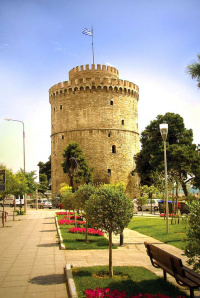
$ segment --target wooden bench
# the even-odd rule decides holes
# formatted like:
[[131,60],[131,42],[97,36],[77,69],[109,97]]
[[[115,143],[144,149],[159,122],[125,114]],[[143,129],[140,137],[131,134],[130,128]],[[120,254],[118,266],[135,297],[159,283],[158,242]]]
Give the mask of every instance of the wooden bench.
[[152,265],[156,268],[161,268],[163,271],[164,278],[166,281],[167,277],[167,273],[174,277],[177,283],[182,286],[187,286],[190,290],[190,297],[194,298],[194,289],[198,289],[200,286],[200,275],[182,264],[182,260],[179,258],[171,254],[152,244],[145,242],[144,243],[144,244],[147,250],[147,253],[150,258]]

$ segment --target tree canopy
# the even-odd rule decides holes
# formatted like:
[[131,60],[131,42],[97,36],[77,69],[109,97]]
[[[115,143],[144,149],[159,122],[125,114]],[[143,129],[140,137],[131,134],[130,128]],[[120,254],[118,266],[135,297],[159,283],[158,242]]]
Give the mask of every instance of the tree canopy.
[[63,169],[64,173],[68,173],[70,180],[70,186],[74,187],[75,183],[77,184],[84,183],[88,184],[88,183],[92,182],[93,178],[92,174],[93,170],[88,164],[82,150],[77,142],[70,142],[69,144],[64,151],[63,156],[64,160],[62,164]]
[[[39,185],[39,191],[44,192],[48,189],[51,189],[51,156],[49,156],[48,161],[45,163],[40,161],[38,164],[39,168],[39,181],[41,185]],[[46,179],[45,177],[46,175]]]
[[167,162],[168,174],[175,180],[179,181],[186,196],[187,196],[187,183],[191,180],[199,187],[200,173],[200,158],[196,149],[196,145],[192,143],[193,141],[193,133],[191,129],[186,129],[184,123],[183,119],[179,114],[167,113],[164,115],[158,115],[157,118],[150,123],[141,134],[141,138],[142,150],[135,156],[136,168],[136,172],[140,175],[142,185],[151,185],[155,183],[154,174],[164,171],[163,144],[162,138],[160,133],[159,124],[164,123],[168,123],[168,127],[169,129],[167,139]]
[[200,55],[196,55],[198,56],[198,62],[196,62],[190,65],[189,64],[187,68],[187,72],[192,78],[193,79],[197,79],[198,83],[197,85],[200,89]]

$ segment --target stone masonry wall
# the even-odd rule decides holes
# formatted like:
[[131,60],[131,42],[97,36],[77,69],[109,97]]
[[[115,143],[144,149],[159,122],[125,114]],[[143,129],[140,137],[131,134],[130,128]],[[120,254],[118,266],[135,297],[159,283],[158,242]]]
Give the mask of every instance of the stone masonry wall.
[[51,127],[52,152],[51,156],[52,164],[52,190],[53,194],[58,193],[62,182],[68,182],[68,175],[63,173],[61,165],[63,159],[62,155],[63,151],[71,140],[78,142],[84,153],[90,166],[94,167],[94,183],[116,183],[123,180],[127,186],[127,192],[131,197],[137,195],[139,184],[137,176],[132,176],[131,173],[135,167],[133,157],[139,150],[138,117],[137,103],[139,96],[139,89],[135,84],[118,79],[118,71],[114,68],[98,65],[92,65],[91,69],[87,65],[72,69],[69,73],[70,80],[56,85],[50,88],[49,92],[51,107]]

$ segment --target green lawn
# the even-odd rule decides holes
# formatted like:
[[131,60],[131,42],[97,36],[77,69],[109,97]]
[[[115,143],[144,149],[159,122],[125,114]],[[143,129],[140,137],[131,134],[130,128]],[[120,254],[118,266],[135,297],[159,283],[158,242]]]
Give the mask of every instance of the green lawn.
[[147,218],[143,216],[144,217],[140,217],[134,216],[128,226],[128,228],[129,228],[140,233],[150,236],[167,244],[168,244],[172,245],[180,249],[184,249],[185,244],[186,232],[186,224],[184,220],[183,219],[179,219],[179,225],[178,223],[174,224],[171,224],[171,219],[169,219],[169,233],[167,236],[166,231],[166,220],[160,217]]
[[[114,274],[113,278],[109,278],[106,274],[106,276],[103,274],[108,272],[108,267],[102,266],[96,267],[76,267],[72,268],[74,280],[79,298],[86,297],[84,291],[87,289],[94,289],[98,287],[105,288],[109,288],[112,290],[125,291],[129,296],[133,295],[149,293],[147,294],[158,294],[158,293],[172,297],[175,297],[182,294],[186,297],[189,297],[177,287],[166,281],[162,278],[157,277],[154,273],[145,268],[141,267],[114,267]],[[104,278],[101,277],[104,276]]]
[[[100,249],[108,249],[109,245],[108,241],[105,237],[101,236],[98,236],[88,235],[88,240],[89,241],[85,242],[85,234],[68,233],[68,229],[74,227],[74,225],[59,225],[60,229],[63,240],[63,244],[64,244],[66,249],[71,250],[81,250]],[[57,215],[58,220],[63,218],[63,216],[61,215]],[[113,245],[113,248],[117,248],[117,247]]]

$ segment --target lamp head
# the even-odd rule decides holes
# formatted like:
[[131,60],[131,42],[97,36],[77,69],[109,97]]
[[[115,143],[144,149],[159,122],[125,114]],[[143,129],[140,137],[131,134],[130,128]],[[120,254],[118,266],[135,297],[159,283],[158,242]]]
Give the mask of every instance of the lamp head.
[[168,132],[168,124],[167,123],[164,123],[159,125],[160,127],[160,131],[164,142],[165,141],[166,141],[167,136]]

